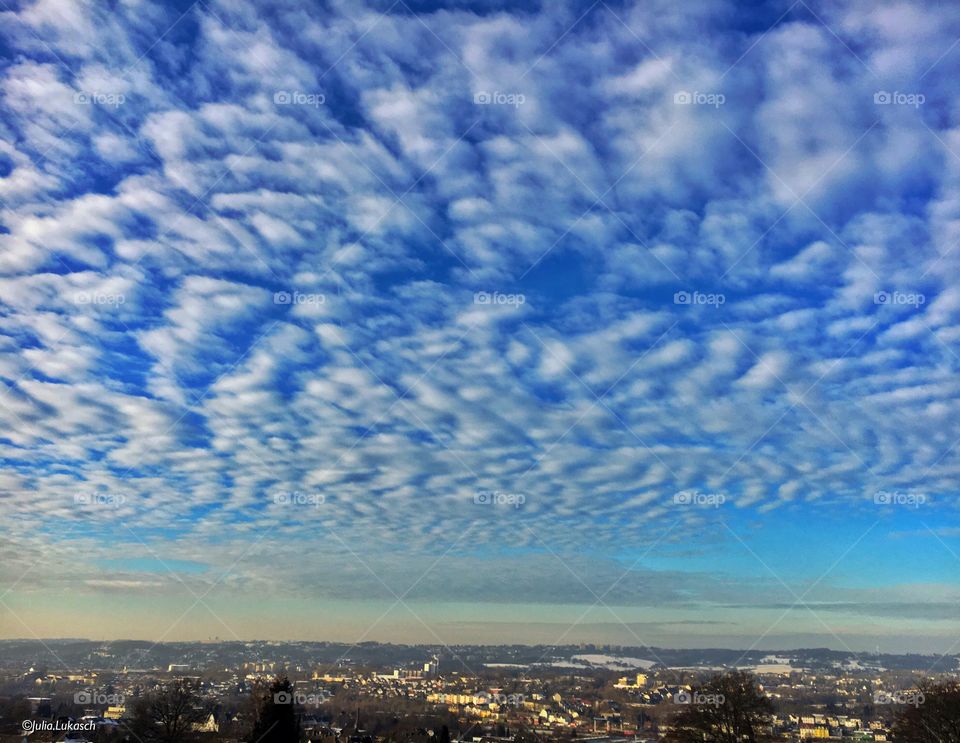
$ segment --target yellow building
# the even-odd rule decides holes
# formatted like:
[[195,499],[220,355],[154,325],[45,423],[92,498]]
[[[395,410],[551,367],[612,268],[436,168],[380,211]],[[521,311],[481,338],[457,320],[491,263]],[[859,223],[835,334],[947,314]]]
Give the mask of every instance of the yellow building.
[[634,681],[629,680],[629,677],[621,677],[614,685],[615,688],[631,689],[636,689],[644,687],[647,682],[647,677],[645,674],[637,673]]

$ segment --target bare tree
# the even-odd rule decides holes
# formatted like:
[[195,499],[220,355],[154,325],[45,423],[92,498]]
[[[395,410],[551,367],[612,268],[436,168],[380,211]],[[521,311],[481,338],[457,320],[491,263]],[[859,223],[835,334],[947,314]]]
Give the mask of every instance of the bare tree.
[[891,731],[894,743],[960,743],[960,681],[920,684],[919,694],[909,695],[914,704],[908,704],[896,717]]
[[766,737],[773,709],[771,701],[762,693],[753,674],[734,671],[712,677],[709,681],[677,696],[679,712],[672,721],[672,728],[665,738],[673,743],[757,743]]
[[131,728],[136,736],[149,743],[177,743],[197,739],[196,726],[204,722],[209,718],[210,708],[204,704],[199,692],[199,684],[185,679],[177,679],[159,690],[147,694],[135,702]]

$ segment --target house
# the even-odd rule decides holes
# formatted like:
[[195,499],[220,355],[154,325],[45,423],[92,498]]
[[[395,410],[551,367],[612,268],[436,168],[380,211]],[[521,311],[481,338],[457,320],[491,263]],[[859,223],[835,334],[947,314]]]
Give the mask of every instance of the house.
[[195,732],[210,732],[214,733],[219,732],[219,725],[214,713],[211,712],[204,721],[193,723],[192,728]]

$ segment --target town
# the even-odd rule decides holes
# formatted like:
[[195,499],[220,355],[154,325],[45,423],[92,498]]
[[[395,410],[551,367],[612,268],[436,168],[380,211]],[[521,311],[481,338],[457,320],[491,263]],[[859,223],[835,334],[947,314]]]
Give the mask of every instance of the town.
[[[532,740],[654,741],[671,738],[678,714],[698,706],[722,707],[726,701],[709,682],[731,672],[749,679],[769,706],[762,730],[765,739],[890,741],[893,722],[903,709],[922,705],[925,685],[935,681],[957,683],[959,666],[956,656],[857,656],[825,650],[770,654],[729,651],[680,651],[602,646],[537,647],[349,645],[322,643],[193,643],[174,646],[76,641],[0,643],[0,741],[136,741],[150,736],[156,720],[143,723],[145,701],[178,689],[183,727],[176,740],[249,741],[259,695],[295,718],[301,740],[328,743],[376,743],[390,741],[491,743]],[[26,660],[32,650],[46,662]],[[70,656],[61,666],[54,656]],[[670,666],[656,658],[671,657]]]

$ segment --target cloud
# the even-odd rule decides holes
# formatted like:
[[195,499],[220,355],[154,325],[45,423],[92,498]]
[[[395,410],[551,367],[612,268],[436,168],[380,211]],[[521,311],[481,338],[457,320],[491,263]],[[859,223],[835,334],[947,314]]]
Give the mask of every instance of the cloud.
[[[213,2],[186,11],[37,2],[4,12],[3,35],[14,56],[0,74],[5,144],[0,145],[0,419],[3,423],[0,513],[25,557],[52,541],[65,557],[48,575],[102,591],[156,587],[156,576],[109,575],[63,565],[95,544],[106,523],[122,524],[162,555],[181,552],[226,571],[252,541],[263,560],[292,559],[324,538],[333,568],[317,579],[301,569],[282,576],[241,566],[229,579],[242,591],[270,585],[346,600],[380,590],[355,558],[386,574],[421,572],[449,548],[450,569],[423,583],[423,601],[509,601],[514,594],[485,579],[457,589],[455,576],[471,572],[470,552],[489,553],[491,571],[512,567],[520,594],[545,602],[570,594],[567,571],[548,557],[588,549],[604,553],[582,573],[607,577],[622,548],[710,539],[723,578],[767,607],[773,600],[747,579],[766,570],[760,560],[743,569],[741,545],[720,525],[757,519],[776,527],[824,513],[849,513],[856,522],[907,517],[874,501],[876,491],[930,494],[925,513],[949,540],[955,527],[958,307],[957,136],[951,106],[960,15],[910,2],[866,12],[856,3],[800,5],[746,26],[733,4],[718,0],[689,6],[561,3],[534,9],[447,7],[406,13],[340,3],[325,9]],[[651,569],[622,590],[625,605],[653,597],[680,608],[694,592],[703,606],[730,603],[693,558],[669,570]],[[674,500],[680,492],[725,498],[719,509]],[[863,566],[848,587],[872,583]],[[124,549],[142,549],[123,531]]]

